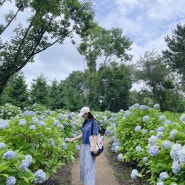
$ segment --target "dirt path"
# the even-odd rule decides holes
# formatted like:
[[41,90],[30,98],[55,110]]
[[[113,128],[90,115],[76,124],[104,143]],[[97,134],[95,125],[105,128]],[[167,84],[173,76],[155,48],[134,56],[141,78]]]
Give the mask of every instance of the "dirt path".
[[[104,147],[104,151],[101,155],[97,157],[96,162],[96,185],[119,185],[119,184],[115,176],[114,177],[114,172],[110,165],[109,164],[108,160],[106,156],[107,150],[108,140],[105,136]],[[79,177],[80,171],[79,173],[80,168],[79,170],[80,161],[79,157],[78,157],[75,162],[73,166],[72,173],[72,185],[82,185],[82,183],[80,183]],[[101,176],[100,174],[101,171]]]

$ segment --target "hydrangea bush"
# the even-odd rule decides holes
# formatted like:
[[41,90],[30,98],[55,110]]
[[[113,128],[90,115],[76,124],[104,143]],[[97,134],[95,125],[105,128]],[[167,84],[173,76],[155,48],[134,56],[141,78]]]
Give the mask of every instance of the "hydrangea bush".
[[[46,110],[43,106],[33,105],[32,108],[21,111],[19,108],[9,105],[5,105],[1,111],[0,126],[0,184],[12,185],[15,184],[40,184],[49,178],[50,174],[57,171],[61,167],[70,161],[74,161],[76,153],[80,148],[76,140],[74,143],[69,142],[69,138],[77,136],[79,133],[82,120],[76,116],[77,114],[62,110],[54,111]],[[5,109],[8,106],[8,110]],[[2,119],[6,117],[6,119]]]
[[[131,176],[132,179],[135,179],[139,177],[145,177],[150,185],[154,185],[159,184],[170,185],[174,184],[183,185],[185,181],[185,114],[181,115],[169,112],[160,112],[158,106],[150,107],[143,105],[135,104],[125,111],[118,112],[116,118],[115,116],[114,124],[107,127],[106,133],[110,138],[110,142],[112,146],[112,151],[118,153],[118,161],[123,162],[136,162],[138,169],[133,169]],[[119,146],[116,151],[115,146]]]

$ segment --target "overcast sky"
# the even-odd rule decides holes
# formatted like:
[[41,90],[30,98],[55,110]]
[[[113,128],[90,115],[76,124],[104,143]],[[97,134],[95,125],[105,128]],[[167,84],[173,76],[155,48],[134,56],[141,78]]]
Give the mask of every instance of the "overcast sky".
[[[95,19],[103,28],[110,29],[114,27],[122,28],[124,34],[133,42],[131,54],[134,56],[133,60],[137,61],[138,57],[143,55],[144,52],[153,50],[160,51],[166,48],[164,38],[167,34],[171,36],[173,28],[175,30],[178,23],[183,24],[185,23],[185,13],[184,9],[185,5],[185,0],[93,0],[94,4],[95,14]],[[82,56],[80,56],[76,49],[70,42],[66,41],[64,45],[56,45],[52,47],[40,54],[35,57],[35,62],[27,65],[23,70],[26,80],[28,85],[32,80],[37,78],[41,73],[46,78],[48,83],[49,83],[55,79],[59,82],[59,81],[64,79],[73,71],[79,70],[83,71],[86,67],[85,62]]]

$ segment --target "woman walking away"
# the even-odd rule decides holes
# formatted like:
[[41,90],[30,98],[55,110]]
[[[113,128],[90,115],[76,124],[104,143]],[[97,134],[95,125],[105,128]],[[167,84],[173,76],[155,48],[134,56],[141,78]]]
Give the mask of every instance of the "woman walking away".
[[90,143],[89,138],[92,134],[93,136],[93,152],[96,156],[97,152],[96,146],[98,131],[99,133],[99,127],[97,122],[94,118],[90,111],[89,107],[83,107],[80,111],[79,117],[80,116],[81,116],[85,119],[81,128],[82,133],[78,136],[75,138],[70,138],[71,143],[72,142],[78,139],[82,138],[82,144],[80,156],[80,181],[83,182],[84,185],[95,185],[96,171],[96,166],[95,161],[96,157],[95,156],[91,154],[90,147]]

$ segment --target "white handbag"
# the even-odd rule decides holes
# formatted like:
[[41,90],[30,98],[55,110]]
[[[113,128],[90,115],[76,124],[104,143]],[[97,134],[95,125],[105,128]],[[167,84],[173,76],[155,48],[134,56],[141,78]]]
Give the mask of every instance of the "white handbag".
[[97,156],[101,153],[102,153],[104,149],[103,146],[103,136],[100,135],[100,132],[97,136],[97,140],[96,145],[97,154],[94,154],[93,150],[94,144],[94,140],[93,142],[94,138],[93,133],[94,119],[92,124],[91,131],[91,136],[89,137],[90,145],[90,149],[91,153],[93,156]]

